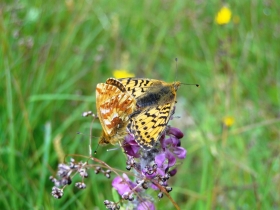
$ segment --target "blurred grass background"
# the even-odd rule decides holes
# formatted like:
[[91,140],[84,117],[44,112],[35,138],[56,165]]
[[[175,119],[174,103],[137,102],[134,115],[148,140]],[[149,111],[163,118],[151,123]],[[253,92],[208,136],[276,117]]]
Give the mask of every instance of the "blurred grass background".
[[[279,63],[280,47],[280,23],[279,19],[280,3],[276,1],[229,1],[227,5],[232,13],[231,21],[224,25],[215,24],[215,17],[225,1],[175,1],[165,0],[143,1],[76,1],[72,0],[58,1],[1,1],[0,6],[0,79],[1,108],[0,141],[0,184],[1,190],[0,209],[104,209],[103,200],[107,199],[112,200],[111,181],[100,175],[94,175],[92,171],[85,190],[76,190],[72,185],[66,188],[64,197],[58,201],[49,194],[53,185],[47,178],[54,173],[59,162],[59,156],[53,142],[59,142],[65,154],[88,154],[88,140],[90,120],[80,116],[83,111],[91,110],[95,111],[95,88],[97,83],[104,82],[117,69],[125,69],[139,77],[145,77],[159,79],[169,82],[176,80],[186,83],[199,83],[202,87],[181,86],[178,92],[178,101],[176,113],[181,119],[174,119],[172,123],[187,131],[182,143],[188,151],[188,156],[179,168],[177,176],[172,179],[173,190],[170,194],[182,209],[280,209],[280,161],[279,157],[280,145],[280,125],[279,93],[280,69]],[[108,147],[99,148],[98,158],[119,169],[125,169],[124,158],[120,151],[106,152]],[[158,209],[174,209],[169,199],[165,197],[157,203]],[[95,121],[93,135],[99,136],[101,129],[100,125]],[[174,60],[175,56],[179,59],[177,72]],[[77,131],[83,132],[86,136],[76,135]],[[152,193],[156,200],[156,193]]]

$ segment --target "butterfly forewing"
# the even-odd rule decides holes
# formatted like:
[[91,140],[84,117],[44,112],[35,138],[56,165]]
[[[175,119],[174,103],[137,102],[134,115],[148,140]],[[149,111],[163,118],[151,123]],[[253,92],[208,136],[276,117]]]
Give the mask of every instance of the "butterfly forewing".
[[128,129],[134,134],[135,138],[135,139],[140,146],[147,150],[151,149],[156,141],[159,139],[165,130],[169,120],[173,112],[174,107],[174,103],[168,103],[166,104],[153,107],[149,107],[142,111],[134,117],[132,117],[128,125]]
[[137,104],[138,108],[142,108],[152,106],[161,105],[166,103],[170,103],[176,100],[176,92],[181,83],[180,82],[168,83],[165,82],[160,80],[141,78],[126,78],[122,79],[118,80],[125,86],[127,92],[134,96],[137,101]]
[[159,86],[159,87],[162,86],[167,83],[164,82],[159,80],[143,78],[124,78],[118,80],[125,86],[126,90],[127,91],[137,99],[140,96],[153,89],[154,87]]

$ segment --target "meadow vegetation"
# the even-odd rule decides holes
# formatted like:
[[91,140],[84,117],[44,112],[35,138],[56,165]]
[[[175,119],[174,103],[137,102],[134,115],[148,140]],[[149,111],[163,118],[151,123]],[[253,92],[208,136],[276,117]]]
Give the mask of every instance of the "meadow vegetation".
[[[54,175],[58,165],[66,154],[79,154],[88,155],[88,142],[91,120],[81,116],[84,111],[91,110],[96,113],[95,100],[95,88],[97,83],[104,82],[117,70],[125,70],[139,77],[155,78],[169,82],[178,80],[184,83],[199,83],[200,87],[182,85],[177,92],[176,118],[170,123],[186,132],[181,144],[188,150],[187,157],[181,164],[176,178],[172,180],[173,190],[170,194],[182,209],[280,209],[280,203],[280,117],[280,65],[279,61],[280,43],[279,1],[230,1],[226,6],[220,1],[155,0],[151,1],[116,1],[100,0],[76,1],[72,0],[58,1],[24,1],[5,1],[0,4],[0,105],[1,114],[0,131],[0,209],[104,209],[103,200],[107,199],[112,200],[111,181],[92,172],[86,182],[87,186],[86,190],[78,190],[71,186],[66,188],[64,196],[59,200],[53,198],[50,193],[53,185],[48,179],[50,175]],[[97,157],[116,168],[125,170],[125,159],[120,150],[106,152],[114,146],[99,147]],[[215,16],[224,5],[231,11],[230,18],[226,23],[218,22]],[[159,201],[154,192],[157,209],[173,209],[172,204],[166,196]],[[101,132],[101,125],[96,120],[93,124],[93,147],[95,148]],[[174,60],[178,57],[178,71]],[[76,135],[80,131],[85,135]]]

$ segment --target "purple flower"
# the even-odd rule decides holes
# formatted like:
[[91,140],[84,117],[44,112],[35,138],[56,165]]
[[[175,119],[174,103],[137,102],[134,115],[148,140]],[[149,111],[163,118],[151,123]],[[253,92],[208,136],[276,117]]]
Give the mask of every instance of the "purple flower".
[[172,169],[174,170],[169,171],[170,176],[174,176],[177,172],[177,169]]
[[168,135],[170,135],[170,134],[178,138],[179,139],[181,139],[184,135],[182,131],[177,128],[173,127],[170,127],[168,131]]
[[[162,189],[164,188],[166,192],[170,192],[173,188],[168,185],[169,178],[176,175],[177,171],[176,166],[177,159],[185,159],[187,151],[181,146],[181,142],[180,140],[184,135],[179,129],[168,126],[166,132],[161,136],[159,141],[154,146],[151,150],[146,150],[140,147],[135,140],[133,135],[127,135],[124,140],[123,147],[127,156],[126,166],[127,170],[133,169],[135,176],[137,179],[134,184],[124,173],[123,178],[117,177],[113,180],[112,185],[125,200],[133,200],[133,208],[138,210],[151,209],[155,209],[152,199],[147,198],[146,189],[150,188],[154,190],[160,190],[157,197],[161,198],[163,195]],[[136,191],[138,195],[134,199],[130,199]],[[138,199],[139,196],[144,198]]]
[[176,158],[174,154],[168,150],[166,150],[165,153],[165,157],[168,161],[168,166],[170,167],[174,166],[176,162]]
[[123,148],[126,154],[136,158],[139,158],[140,154],[139,153],[140,147],[135,140],[133,136],[133,135],[128,134],[125,138],[124,142],[123,143]]
[[120,196],[121,194],[121,196],[125,193],[130,192],[132,188],[133,188],[137,185],[133,183],[126,174],[123,174],[123,178],[119,177],[115,177],[113,181],[112,180],[112,185],[118,192]]
[[179,138],[183,137],[183,134],[179,129],[171,127],[170,128],[168,132],[168,133],[173,135],[175,136],[170,136],[169,138],[165,139],[163,139],[161,143],[162,147],[166,154],[166,158],[168,159],[169,166],[173,166],[176,162],[176,158],[183,159],[185,159],[187,151],[182,147],[181,148],[181,143]]
[[163,140],[162,144],[162,148],[164,149],[168,147],[175,147],[180,146],[181,143],[179,139],[173,136],[171,137],[170,137],[166,139]]
[[155,157],[155,161],[158,166],[164,165],[163,164],[165,160],[165,154],[163,153],[161,153]]
[[173,153],[177,156],[177,158],[181,159],[185,159],[186,157],[187,151],[182,147],[177,147],[174,151],[173,149]]
[[164,174],[166,170],[166,168],[167,170],[169,166],[166,162],[166,155],[165,153],[161,153],[155,157],[155,162],[157,165],[157,171],[158,173],[156,174],[163,175],[164,175]]

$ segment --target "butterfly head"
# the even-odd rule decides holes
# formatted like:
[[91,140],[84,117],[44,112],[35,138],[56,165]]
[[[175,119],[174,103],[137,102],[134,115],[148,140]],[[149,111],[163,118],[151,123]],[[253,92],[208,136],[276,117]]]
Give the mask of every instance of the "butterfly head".
[[110,137],[107,135],[106,135],[104,131],[103,131],[98,143],[98,144],[103,145],[109,144],[110,142]]
[[177,81],[173,82],[173,87],[175,91],[177,91],[181,84],[181,82],[180,81]]

